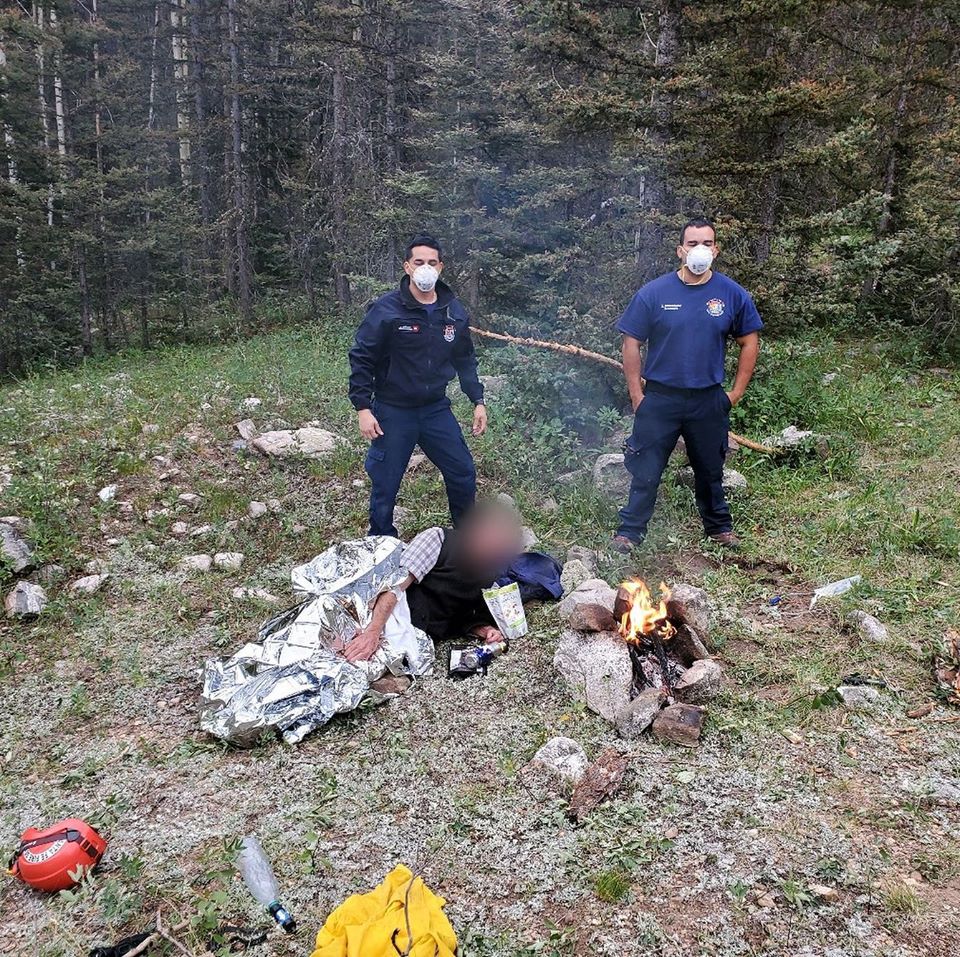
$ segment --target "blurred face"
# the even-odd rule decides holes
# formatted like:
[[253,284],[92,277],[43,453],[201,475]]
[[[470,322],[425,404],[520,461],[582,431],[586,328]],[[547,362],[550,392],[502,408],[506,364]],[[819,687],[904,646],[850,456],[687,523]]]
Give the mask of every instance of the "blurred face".
[[520,525],[517,515],[506,508],[483,510],[468,518],[462,526],[461,541],[461,558],[473,573],[488,574],[491,580],[506,570],[522,550]]
[[714,229],[708,225],[701,227],[688,227],[685,231],[683,241],[676,250],[681,263],[685,263],[687,254],[698,245],[702,245],[708,248],[715,258],[719,250]]

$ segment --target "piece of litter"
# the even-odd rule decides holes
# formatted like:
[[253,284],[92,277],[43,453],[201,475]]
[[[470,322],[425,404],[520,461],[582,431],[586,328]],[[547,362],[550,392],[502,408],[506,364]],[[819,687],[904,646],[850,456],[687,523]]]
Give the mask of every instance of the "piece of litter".
[[836,597],[843,594],[852,589],[861,582],[863,576],[855,575],[848,578],[833,582],[816,589],[813,593],[809,607],[811,610],[821,598]]

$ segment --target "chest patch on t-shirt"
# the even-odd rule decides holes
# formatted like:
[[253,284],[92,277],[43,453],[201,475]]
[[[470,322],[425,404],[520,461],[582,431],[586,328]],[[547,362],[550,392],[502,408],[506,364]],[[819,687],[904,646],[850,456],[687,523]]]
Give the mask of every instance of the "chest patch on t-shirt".
[[713,317],[719,317],[723,315],[725,310],[725,305],[724,301],[718,298],[712,298],[706,302],[706,309],[709,315]]
[[661,310],[666,311],[676,311],[681,309],[682,305],[678,303],[661,303]]
[[411,333],[419,333],[421,329],[420,325],[415,323],[402,323],[397,326],[397,330],[400,332]]

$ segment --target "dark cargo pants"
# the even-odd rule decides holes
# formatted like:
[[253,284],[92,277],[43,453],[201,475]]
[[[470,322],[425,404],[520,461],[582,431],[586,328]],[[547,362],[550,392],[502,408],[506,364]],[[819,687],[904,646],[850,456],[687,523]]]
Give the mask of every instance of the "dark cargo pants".
[[722,386],[699,389],[679,389],[648,382],[643,400],[636,411],[633,431],[625,446],[625,465],[632,477],[628,502],[620,512],[621,523],[617,533],[635,542],[642,541],[654,509],[658,488],[670,455],[679,437],[683,436],[695,479],[695,499],[707,535],[730,531],[732,527],[731,517],[722,484],[724,462],[728,447],[729,415],[731,404]]

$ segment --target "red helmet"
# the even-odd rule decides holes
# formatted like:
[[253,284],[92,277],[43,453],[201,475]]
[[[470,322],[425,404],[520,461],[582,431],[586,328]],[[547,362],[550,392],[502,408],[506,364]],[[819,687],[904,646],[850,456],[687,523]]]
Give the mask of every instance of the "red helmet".
[[29,828],[22,834],[20,844],[11,861],[9,872],[37,890],[56,891],[70,888],[98,863],[106,847],[106,842],[92,826],[78,819],[66,819],[45,830]]

